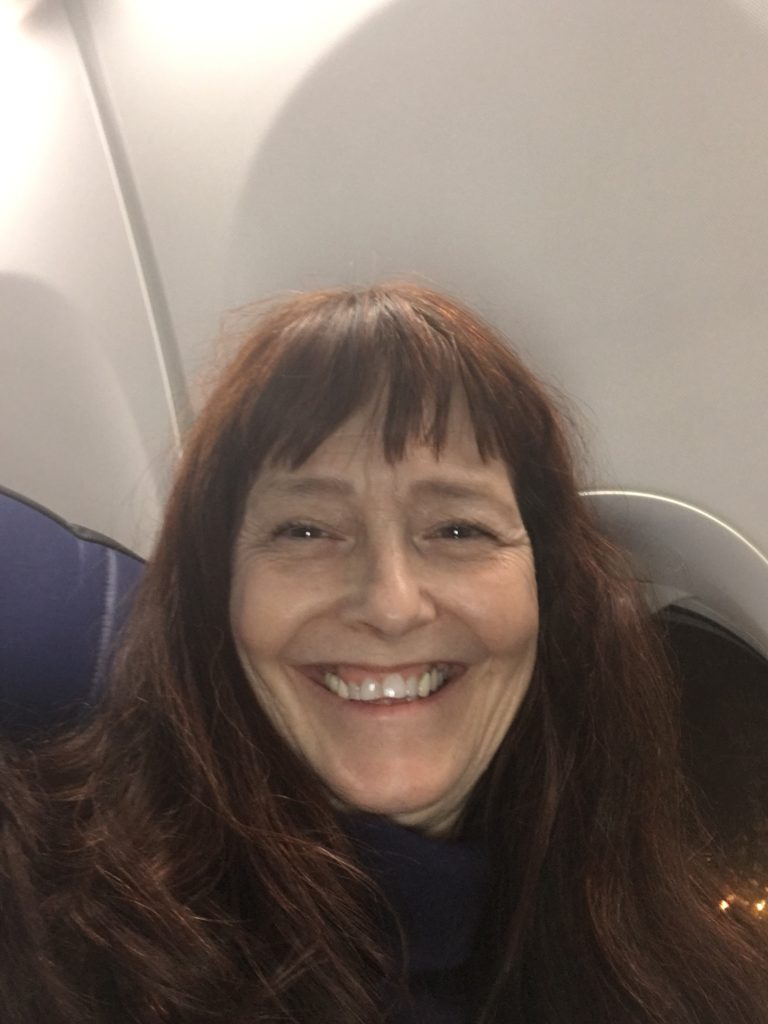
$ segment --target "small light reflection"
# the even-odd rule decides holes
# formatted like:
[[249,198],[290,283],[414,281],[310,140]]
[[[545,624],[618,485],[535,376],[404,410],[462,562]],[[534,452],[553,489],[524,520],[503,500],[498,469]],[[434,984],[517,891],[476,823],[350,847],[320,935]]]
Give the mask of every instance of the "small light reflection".
[[[754,894],[748,895],[741,893],[729,892],[718,902],[718,906],[721,911],[725,912],[735,908],[743,912],[747,912],[768,919],[768,915],[765,911],[768,906],[768,896],[756,898]],[[757,888],[759,883],[750,880]],[[759,887],[767,892],[768,887]]]

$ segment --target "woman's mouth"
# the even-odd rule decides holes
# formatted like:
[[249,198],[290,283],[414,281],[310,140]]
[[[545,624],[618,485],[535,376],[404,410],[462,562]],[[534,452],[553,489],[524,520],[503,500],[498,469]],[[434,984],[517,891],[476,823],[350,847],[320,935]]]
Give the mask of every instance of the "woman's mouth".
[[463,671],[463,666],[445,663],[412,665],[402,670],[375,670],[353,666],[336,665],[312,671],[311,676],[328,690],[343,700],[385,704],[400,702],[411,702],[426,699],[443,687],[447,681]]

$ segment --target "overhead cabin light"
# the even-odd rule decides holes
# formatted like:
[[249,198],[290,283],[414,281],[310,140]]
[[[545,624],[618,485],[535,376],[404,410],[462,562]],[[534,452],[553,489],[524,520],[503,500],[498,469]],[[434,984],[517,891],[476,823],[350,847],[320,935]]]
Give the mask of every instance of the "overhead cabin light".
[[0,162],[0,216],[22,209],[24,197],[32,187],[42,163],[45,144],[55,128],[57,105],[51,56],[23,22],[37,5],[33,0],[0,0],[0,137],[3,141],[3,158]]
[[392,0],[285,0],[281,3],[256,3],[252,0],[131,0],[131,13],[138,15],[151,33],[150,38],[161,36],[174,47],[209,50],[225,47],[252,47],[255,40],[293,40],[296,46],[309,36],[319,41],[343,31],[375,9],[384,5]]
[[0,0],[0,38],[5,31],[13,31],[31,14],[33,10],[39,6],[41,0]]

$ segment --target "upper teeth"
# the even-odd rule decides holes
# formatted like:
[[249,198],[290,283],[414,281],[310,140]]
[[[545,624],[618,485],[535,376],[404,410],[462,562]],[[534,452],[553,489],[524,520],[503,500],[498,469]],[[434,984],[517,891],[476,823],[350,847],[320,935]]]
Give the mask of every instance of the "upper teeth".
[[323,682],[326,687],[344,700],[374,701],[386,698],[413,700],[426,697],[441,687],[447,676],[447,670],[434,668],[425,672],[419,677],[414,675],[406,677],[399,673],[390,673],[382,679],[367,678],[359,683],[347,682],[335,673],[329,671],[324,673]]

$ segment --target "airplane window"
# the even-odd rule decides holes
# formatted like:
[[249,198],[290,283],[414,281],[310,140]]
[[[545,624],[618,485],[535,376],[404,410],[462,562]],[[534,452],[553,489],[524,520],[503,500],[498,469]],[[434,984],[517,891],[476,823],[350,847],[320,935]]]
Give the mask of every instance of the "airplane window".
[[738,636],[704,615],[672,604],[659,613],[682,686],[683,748],[685,767],[704,820],[714,839],[713,856],[722,859],[731,878],[732,891],[723,893],[721,908],[726,911],[736,903],[768,917],[768,747],[764,738],[768,735],[768,661]]

